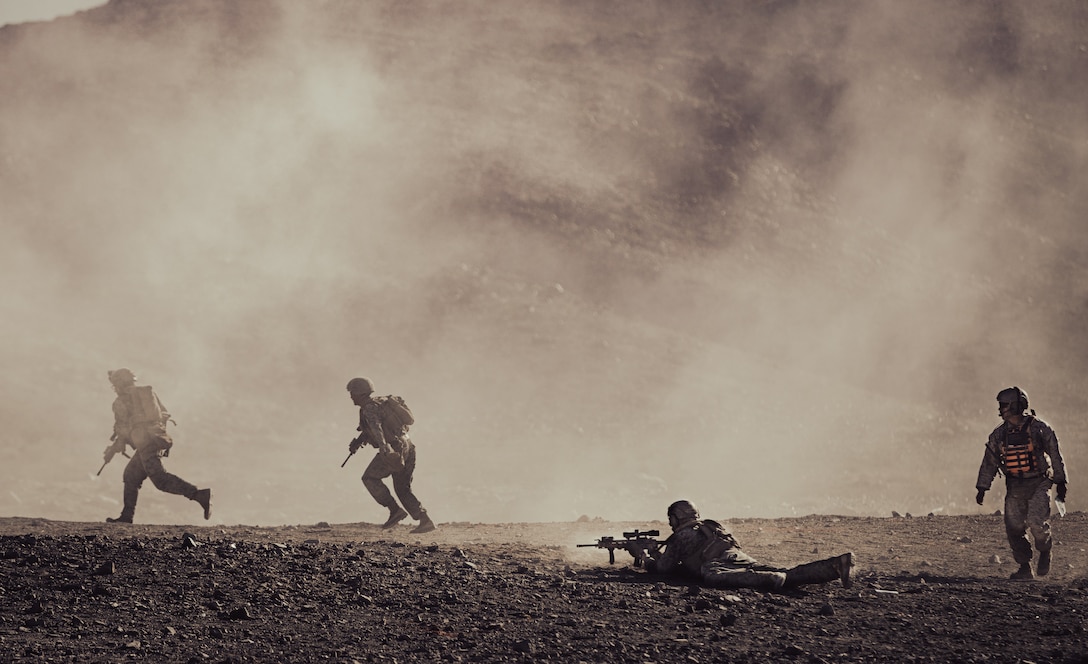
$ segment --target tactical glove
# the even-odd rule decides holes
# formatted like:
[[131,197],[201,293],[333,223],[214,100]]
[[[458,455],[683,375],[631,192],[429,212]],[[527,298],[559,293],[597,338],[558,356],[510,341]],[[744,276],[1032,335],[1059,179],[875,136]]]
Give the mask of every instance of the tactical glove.
[[980,505],[983,504],[986,491],[985,489],[979,489],[976,496],[976,503]]
[[1057,484],[1056,493],[1056,499],[1060,501],[1065,502],[1067,493],[1067,482],[1062,482]]
[[119,439],[111,438],[114,442],[105,448],[103,455],[104,460],[109,461],[118,453],[123,453],[126,447],[124,441]]
[[362,444],[359,439],[354,439],[349,442],[349,454],[355,454],[359,450]]

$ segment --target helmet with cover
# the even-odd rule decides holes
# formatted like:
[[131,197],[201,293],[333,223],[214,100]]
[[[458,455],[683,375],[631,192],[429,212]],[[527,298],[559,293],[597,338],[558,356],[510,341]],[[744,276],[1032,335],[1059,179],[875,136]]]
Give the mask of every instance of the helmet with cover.
[[109,381],[114,387],[121,388],[133,385],[136,381],[136,377],[133,372],[126,368],[121,368],[116,370],[108,371],[108,377]]
[[359,394],[368,395],[374,392],[374,385],[370,379],[361,377],[357,377],[350,380],[347,385],[347,391],[352,394]]
[[699,520],[699,513],[693,504],[686,500],[679,500],[670,505],[667,511],[670,524],[674,529],[685,524]]

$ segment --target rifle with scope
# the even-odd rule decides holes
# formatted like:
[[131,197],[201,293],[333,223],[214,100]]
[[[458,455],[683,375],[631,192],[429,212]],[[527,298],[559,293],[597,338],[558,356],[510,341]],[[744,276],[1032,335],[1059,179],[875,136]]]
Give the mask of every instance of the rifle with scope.
[[661,535],[657,529],[642,531],[636,530],[622,533],[622,538],[615,538],[611,536],[602,536],[597,542],[590,544],[578,544],[577,547],[592,547],[605,549],[609,550],[609,564],[615,564],[615,550],[620,549],[625,550],[633,556],[635,567],[643,567],[646,561],[656,555],[664,541],[653,539]]

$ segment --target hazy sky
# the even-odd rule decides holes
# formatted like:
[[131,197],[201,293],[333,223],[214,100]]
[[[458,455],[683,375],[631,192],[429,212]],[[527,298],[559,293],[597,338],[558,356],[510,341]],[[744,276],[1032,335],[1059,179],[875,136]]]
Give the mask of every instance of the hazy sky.
[[59,16],[64,16],[93,7],[106,4],[106,0],[0,0],[0,25],[36,21],[50,20]]
[[[0,299],[0,514],[98,520],[119,510],[122,460],[95,476],[113,423],[106,371],[124,366],[156,389],[178,424],[168,468],[196,485],[214,487],[217,523],[385,520],[359,481],[368,454],[341,467],[358,418],[343,386],[357,374],[408,400],[416,416],[417,494],[438,522],[662,518],[665,505],[686,497],[714,516],[991,512],[1001,499],[974,504],[974,482],[985,437],[999,421],[993,396],[1015,383],[1071,446],[1082,445],[1081,333],[1049,322],[1088,293],[1077,259],[1088,192],[1077,177],[1085,163],[1082,85],[1088,62],[1076,8],[1058,16],[1012,3],[799,3],[784,11],[752,11],[747,4],[542,3],[533,15],[506,3],[140,1],[107,6],[90,20],[69,19],[12,30],[0,48],[0,279],[17,286]],[[189,522],[196,507],[145,485],[137,518],[150,523]],[[1036,327],[1000,307],[1009,293],[1036,305]],[[21,3],[68,14],[78,4],[0,2],[6,20]]]

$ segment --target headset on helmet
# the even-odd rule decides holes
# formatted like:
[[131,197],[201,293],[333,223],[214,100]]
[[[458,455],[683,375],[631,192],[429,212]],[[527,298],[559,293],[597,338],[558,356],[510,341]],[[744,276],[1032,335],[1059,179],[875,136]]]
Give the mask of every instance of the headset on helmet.
[[367,378],[357,377],[350,380],[347,385],[347,390],[353,394],[359,393],[370,394],[374,392],[374,384]]
[[1000,391],[997,396],[1000,412],[1000,404],[1010,404],[1021,413],[1027,411],[1029,407],[1028,397],[1026,393],[1017,386],[1013,386]]

